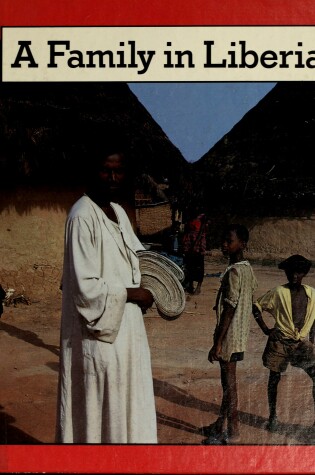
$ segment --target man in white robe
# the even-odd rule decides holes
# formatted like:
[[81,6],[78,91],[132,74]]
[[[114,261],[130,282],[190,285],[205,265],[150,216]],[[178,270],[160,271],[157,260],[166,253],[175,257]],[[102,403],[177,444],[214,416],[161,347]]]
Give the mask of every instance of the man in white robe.
[[56,442],[64,443],[157,443],[156,417],[149,347],[142,312],[152,305],[153,299],[149,291],[140,287],[141,276],[136,251],[144,248],[135,235],[127,215],[121,206],[114,202],[125,185],[125,159],[123,153],[115,149],[106,152],[93,169],[94,176],[86,194],[75,203],[67,218],[65,233],[65,246],[62,291],[61,349],[59,383]]

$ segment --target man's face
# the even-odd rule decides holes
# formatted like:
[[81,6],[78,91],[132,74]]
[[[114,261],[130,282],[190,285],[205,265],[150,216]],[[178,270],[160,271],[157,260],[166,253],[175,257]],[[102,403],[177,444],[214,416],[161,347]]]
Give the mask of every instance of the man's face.
[[120,196],[125,183],[125,168],[123,156],[119,153],[115,153],[104,158],[104,160],[100,162],[100,166],[98,172],[97,178],[98,186],[101,192],[106,194],[109,198],[113,199]]

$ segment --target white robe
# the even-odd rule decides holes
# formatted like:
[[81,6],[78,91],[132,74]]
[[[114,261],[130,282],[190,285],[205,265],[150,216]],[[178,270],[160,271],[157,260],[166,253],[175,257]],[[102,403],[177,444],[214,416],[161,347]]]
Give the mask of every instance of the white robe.
[[118,218],[118,225],[109,220],[104,212],[85,194],[72,207],[67,220],[65,234],[65,248],[62,290],[61,349],[56,441],[60,443],[157,443],[156,417],[149,346],[141,310],[135,303],[126,303],[127,287],[139,287],[141,278],[136,250],[144,249],[133,231],[126,213],[118,204],[110,203]]

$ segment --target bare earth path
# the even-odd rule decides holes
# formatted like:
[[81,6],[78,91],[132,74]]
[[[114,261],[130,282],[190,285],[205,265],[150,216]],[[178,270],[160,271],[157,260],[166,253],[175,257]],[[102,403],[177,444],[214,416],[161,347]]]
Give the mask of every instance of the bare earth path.
[[[218,273],[222,271],[225,265],[206,262],[206,273],[211,275],[205,278],[201,295],[188,297],[185,313],[175,321],[165,321],[153,309],[148,312],[145,319],[151,350],[159,436],[159,444],[200,444],[204,438],[200,433],[200,428],[216,420],[221,398],[220,376],[218,364],[211,365],[206,358],[211,345],[215,319],[212,308],[219,285]],[[28,306],[6,307],[0,323],[1,366],[0,413],[0,435],[2,444],[38,444],[54,442],[56,400],[58,366],[61,293],[57,290],[48,297]],[[261,356],[266,339],[253,319],[251,327],[249,346],[244,361],[238,364],[239,398],[242,444],[285,445],[315,444],[315,433],[311,429],[314,419],[314,412],[311,391],[311,382],[302,370],[290,367],[283,377],[279,386],[279,409],[280,431],[272,435],[264,429],[268,414],[266,391],[268,372],[262,365]],[[284,273],[273,267],[254,266],[259,285],[257,296],[276,285],[284,282]],[[315,274],[313,269],[304,282],[315,286]],[[268,316],[265,321],[271,326],[272,322]]]

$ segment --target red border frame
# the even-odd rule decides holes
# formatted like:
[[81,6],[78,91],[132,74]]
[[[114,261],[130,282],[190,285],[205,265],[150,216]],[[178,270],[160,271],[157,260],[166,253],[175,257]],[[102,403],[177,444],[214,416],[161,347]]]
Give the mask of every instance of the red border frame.
[[102,446],[86,445],[77,446],[63,445],[23,445],[13,446],[0,446],[0,471],[10,473],[23,472],[39,473],[43,472],[50,473],[156,474],[270,474],[314,474],[314,447],[308,446],[240,446],[236,447],[158,445],[152,446],[112,446],[106,445]]
[[[311,446],[251,446],[229,447],[179,446],[87,446],[21,445],[19,446],[0,446],[0,472],[96,473],[155,474],[181,473],[186,474],[247,474],[262,473],[308,474],[315,473],[315,449]],[[315,4],[313,0],[220,0],[185,0],[121,0],[120,4],[116,4],[111,0],[27,0],[0,0],[0,26],[72,26],[183,25],[315,25]]]
[[160,25],[312,25],[315,21],[315,8],[313,0],[227,0],[221,1],[211,0],[122,0],[117,4],[112,0],[27,0],[0,0],[0,16],[1,26],[89,26]]

